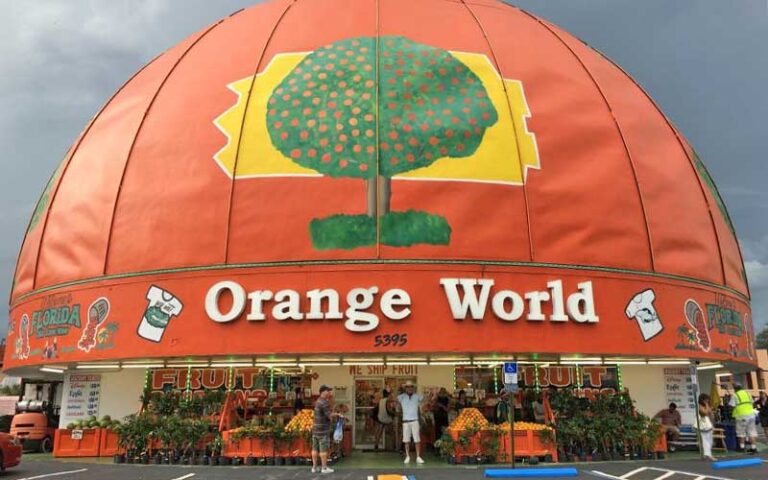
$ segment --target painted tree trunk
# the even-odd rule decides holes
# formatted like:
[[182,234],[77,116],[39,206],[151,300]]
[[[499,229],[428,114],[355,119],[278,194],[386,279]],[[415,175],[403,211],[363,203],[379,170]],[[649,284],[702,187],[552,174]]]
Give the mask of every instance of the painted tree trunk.
[[379,200],[379,215],[385,215],[390,212],[391,186],[391,178],[384,176],[378,176]]
[[367,215],[372,218],[376,218],[377,213],[378,201],[378,177],[374,177],[367,180]]
[[372,218],[389,213],[390,209],[391,187],[391,179],[387,177],[379,175],[379,176],[367,180],[367,215]]

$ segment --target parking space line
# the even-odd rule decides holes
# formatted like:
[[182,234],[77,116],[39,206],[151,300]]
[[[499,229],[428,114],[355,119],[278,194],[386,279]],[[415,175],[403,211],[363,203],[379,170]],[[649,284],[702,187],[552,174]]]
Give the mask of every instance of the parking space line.
[[29,477],[22,478],[17,480],[34,480],[44,478],[64,475],[78,473],[87,471],[87,467],[82,469],[67,471],[57,472],[45,474]]
[[189,474],[179,477],[170,480],[184,480],[192,477],[195,476],[195,473],[189,473]]
[[670,470],[655,479],[656,480],[663,480],[667,478],[676,474],[676,472]]
[[691,480],[734,480],[729,478],[715,476],[707,474],[697,473],[653,467],[642,467],[631,471],[621,476],[617,476],[594,470],[587,472],[597,476],[612,480],[631,480],[632,476],[642,472],[659,472],[662,474],[653,480],[663,480],[674,475],[683,475],[693,477]]
[[648,467],[642,467],[631,471],[619,477],[619,478],[624,479],[626,479],[637,473],[647,470]]
[[593,471],[587,472],[597,476],[604,478],[607,478],[613,480],[622,480],[622,478],[599,471],[595,470],[591,470]]
[[648,467],[649,470],[669,472],[671,471],[673,474],[678,474],[696,477],[692,480],[697,480],[700,478],[704,479],[721,480],[734,480],[729,478],[710,475],[708,474],[696,473],[678,470],[673,471],[654,467]]

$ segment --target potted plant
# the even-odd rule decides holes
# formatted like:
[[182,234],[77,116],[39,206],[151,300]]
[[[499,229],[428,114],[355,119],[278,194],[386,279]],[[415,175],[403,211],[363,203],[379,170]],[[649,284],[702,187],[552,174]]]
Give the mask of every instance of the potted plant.
[[126,463],[136,463],[137,460],[141,461],[142,456],[147,456],[147,452],[152,435],[156,427],[156,422],[152,416],[145,414],[138,415],[134,414],[126,417],[124,421],[115,427],[115,431],[118,436],[118,446],[126,452],[125,455]]
[[482,431],[481,442],[480,448],[489,463],[494,463],[496,462],[500,452],[500,436],[501,432],[495,428],[491,428]]
[[455,443],[452,437],[447,434],[443,434],[440,438],[436,444],[438,451],[442,457],[446,459],[450,463],[455,464],[456,460],[455,453]]
[[468,452],[471,442],[471,436],[465,431],[461,431],[458,436],[458,442],[461,448],[461,453],[460,455],[461,463],[465,464],[469,464],[469,457]]
[[181,449],[181,457],[187,460],[187,464],[194,464],[197,451],[196,447],[208,432],[209,426],[206,420],[190,418],[181,421],[179,431],[179,437]]
[[223,446],[223,440],[221,434],[217,433],[215,437],[209,442],[208,447],[209,451],[211,452],[210,457],[210,465],[223,465],[219,460],[226,458],[221,455]]

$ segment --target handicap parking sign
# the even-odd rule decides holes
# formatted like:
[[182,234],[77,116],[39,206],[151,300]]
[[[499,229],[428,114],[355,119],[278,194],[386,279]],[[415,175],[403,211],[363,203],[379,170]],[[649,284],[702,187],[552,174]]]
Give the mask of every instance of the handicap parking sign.
[[505,389],[510,392],[514,392],[517,391],[518,383],[518,364],[515,362],[504,362],[504,379]]

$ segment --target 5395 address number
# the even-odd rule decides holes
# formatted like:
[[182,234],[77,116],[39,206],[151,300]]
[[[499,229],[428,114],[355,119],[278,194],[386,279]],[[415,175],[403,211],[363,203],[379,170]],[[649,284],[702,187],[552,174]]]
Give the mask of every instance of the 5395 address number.
[[374,347],[385,347],[389,346],[398,347],[405,346],[408,342],[408,333],[396,333],[389,335],[391,334],[376,335],[374,338]]

